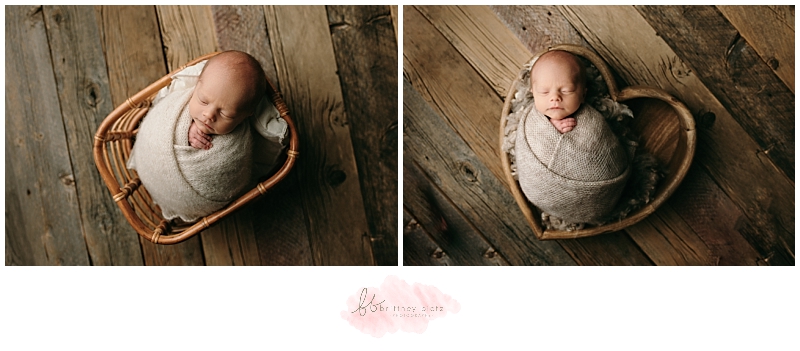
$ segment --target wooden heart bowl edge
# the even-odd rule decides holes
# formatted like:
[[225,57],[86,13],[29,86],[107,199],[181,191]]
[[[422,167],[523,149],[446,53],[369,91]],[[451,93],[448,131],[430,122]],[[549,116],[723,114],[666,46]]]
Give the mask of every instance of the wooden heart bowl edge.
[[[637,223],[652,213],[672,195],[687,173],[694,155],[696,144],[696,134],[694,118],[689,110],[682,102],[665,91],[658,88],[642,86],[631,86],[618,91],[612,74],[604,61],[590,49],[581,46],[562,44],[552,47],[532,57],[528,62],[532,61],[548,51],[557,50],[563,50],[585,58],[592,62],[600,72],[606,82],[612,99],[619,102],[637,98],[652,98],[664,101],[674,109],[678,115],[681,131],[674,155],[680,155],[681,159],[676,172],[671,173],[659,184],[656,197],[646,205],[622,220],[595,227],[572,231],[544,230],[540,222],[541,215],[528,201],[522,192],[517,181],[511,176],[510,162],[507,153],[501,151],[501,162],[509,187],[516,202],[538,240],[571,239],[592,236],[621,230]],[[516,84],[521,77],[517,77],[511,84],[508,90],[501,115],[500,132],[500,139],[501,146],[505,136],[504,131],[507,123],[506,116],[509,114]]]

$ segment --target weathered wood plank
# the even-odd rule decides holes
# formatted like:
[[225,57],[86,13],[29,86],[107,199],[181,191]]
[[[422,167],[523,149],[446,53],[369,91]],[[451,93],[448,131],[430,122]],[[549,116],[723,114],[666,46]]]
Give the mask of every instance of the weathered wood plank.
[[403,253],[403,260],[402,264],[405,266],[441,266],[456,265],[451,262],[450,258],[430,237],[425,231],[418,221],[406,211],[404,211],[403,218],[403,240],[404,244]]
[[84,238],[93,265],[142,265],[142,256],[136,233],[130,226],[111,197],[94,163],[92,148],[95,132],[105,117],[113,108],[109,89],[107,69],[94,9],[87,6],[55,6],[44,8],[50,48],[58,93],[74,172]]
[[717,8],[759,55],[787,86],[794,93],[795,59],[794,24],[795,20],[793,10],[789,12],[790,6],[717,6]]
[[398,38],[398,5],[390,5],[391,16],[395,34],[395,39],[397,42]]
[[280,90],[277,74],[264,19],[263,6],[215,6],[211,7],[219,50],[236,50],[247,52],[259,61],[268,79],[275,85],[276,89]]
[[176,69],[195,58],[218,50],[213,22],[213,17],[209,6],[156,6],[162,37],[163,45],[169,71]]
[[625,232],[621,231],[601,235],[569,240],[558,240],[559,244],[581,265],[602,266],[618,265],[633,266],[648,266],[654,264],[648,257]]
[[300,196],[300,184],[298,180],[297,173],[293,171],[283,181],[272,188],[268,193],[251,205],[253,209],[253,224],[262,265],[314,265],[309,235],[308,222]]
[[[13,265],[90,265],[89,257],[82,234],[81,217],[76,191],[75,178],[69,157],[69,149],[61,112],[45,25],[46,18],[41,6],[5,6],[6,59],[5,114],[6,157],[12,159],[6,177],[13,178],[12,190],[14,195],[7,199],[12,201],[6,212],[7,229],[22,230],[7,234],[16,238],[7,242],[14,246]],[[21,212],[9,213],[9,209]]]
[[[563,14],[624,81],[632,85],[648,85],[662,88],[685,103],[697,118],[698,130],[698,144],[694,162],[704,168],[715,182],[741,209],[753,225],[745,237],[757,250],[762,257],[772,257],[771,264],[788,264],[794,262],[793,253],[794,241],[794,184],[779,171],[715,97],[681,61],[667,44],[659,38],[652,28],[632,6],[578,6],[558,8]],[[623,29],[617,23],[627,23]]]
[[694,231],[667,203],[659,208],[657,212],[638,223],[625,229],[631,237],[656,265],[708,265],[715,264],[718,260]]
[[[318,265],[374,265],[367,221],[359,184],[358,169],[355,161],[348,122],[344,109],[339,79],[336,74],[336,61],[331,40],[325,7],[288,6],[284,7],[265,7],[265,17],[282,91],[298,127],[301,149],[301,159],[295,169],[302,185],[301,194],[308,216],[314,262]],[[303,17],[306,21],[295,21]]]
[[[450,127],[455,130],[477,155],[479,160],[489,168],[497,179],[505,179],[499,160],[500,153],[498,136],[499,116],[502,106],[502,101],[496,90],[486,83],[461,54],[414,7],[405,7],[404,12],[404,75],[434,110],[438,116],[442,116]],[[508,75],[513,77],[516,69],[510,69]],[[494,86],[502,85],[495,82]]]
[[128,97],[144,88],[168,72],[161,45],[161,39],[155,7],[151,6],[95,6],[97,18],[103,42],[103,49],[110,76],[109,82],[112,104],[115,107],[125,102]]
[[558,44],[571,44],[585,46],[589,46],[567,20],[563,17],[555,6],[493,6],[489,7],[531,53],[536,54]]
[[[447,255],[452,265],[509,265],[497,251],[482,235],[468,219],[449,200],[446,196],[414,161],[414,159],[427,156],[414,154],[410,152],[404,153],[404,165],[403,169],[404,193],[403,198],[404,210],[411,215],[422,229],[440,250],[436,256]],[[413,112],[404,109],[404,115],[415,114],[424,116],[426,110],[419,108],[417,101],[409,101],[405,108],[420,110]],[[410,243],[404,240],[404,250],[407,245],[419,245],[428,246],[424,243]],[[428,116],[435,118],[440,118],[436,116]]]
[[[500,96],[506,96],[507,90],[521,67],[533,55],[517,40],[507,40],[515,37],[487,6],[419,6],[416,7],[469,62]],[[499,112],[496,122],[499,127]]]
[[[554,241],[540,241],[535,238],[510,194],[499,179],[490,172],[486,166],[478,160],[477,156],[446,124],[441,117],[433,118],[436,114],[409,82],[404,80],[403,94],[404,114],[404,155],[414,155],[413,159],[427,174],[431,181],[474,226],[497,252],[487,252],[488,259],[499,253],[512,265],[570,265],[576,262]],[[415,22],[406,15],[404,26],[410,30]],[[410,36],[407,31],[404,39],[408,40]],[[468,80],[463,83],[475,87]],[[405,11],[407,15],[413,11]],[[443,49],[438,45],[437,50]]]
[[[5,260],[6,266],[15,265],[43,265],[48,264],[48,257],[41,237],[34,234],[44,232],[44,224],[38,220],[42,212],[41,205],[41,200],[38,192],[32,193],[28,185],[39,184],[33,180],[29,182],[17,182],[18,174],[29,169],[14,166],[14,161],[19,161],[22,150],[27,151],[21,137],[12,137],[7,134],[5,136],[7,141],[14,140],[14,147],[7,142],[5,149]],[[18,129],[11,128],[8,118],[6,120],[6,133],[15,133]],[[11,103],[7,95],[6,104],[6,113],[8,113]],[[27,192],[28,196],[21,196]]]
[[205,264],[209,266],[234,265],[240,266],[245,265],[260,265],[261,261],[252,222],[252,208],[247,206],[230,215],[202,232],[202,244],[205,257]]
[[795,108],[794,93],[778,78],[767,64],[739,34],[735,28],[712,6],[638,6],[637,9],[669,46],[673,49],[726,108],[732,116],[758,144],[767,158],[771,159],[790,179],[794,180],[794,116]]
[[375,260],[378,265],[398,265],[398,241],[397,230],[398,200],[397,149],[398,145],[397,82],[397,47],[388,6],[327,6],[328,17],[345,107],[350,127],[350,131],[370,232]]
[[703,241],[711,252],[712,257],[718,258],[716,265],[754,265],[761,259],[758,254],[737,230],[736,223],[750,222],[737,207],[699,166],[693,166],[680,186],[680,190],[669,199],[667,203],[676,213],[686,220],[686,222]]
[[[297,188],[278,185],[279,189],[273,189],[269,192],[273,195],[276,191],[286,194],[282,198],[266,195],[272,200],[260,200],[250,205],[253,216],[251,225],[254,231],[254,237],[261,264],[274,265],[309,265],[313,264],[302,202],[298,195]],[[220,50],[240,50],[253,55],[260,63],[271,83],[278,89],[280,85],[265,23],[264,10],[262,6],[211,6]],[[296,176],[291,175],[283,182],[296,183]]]

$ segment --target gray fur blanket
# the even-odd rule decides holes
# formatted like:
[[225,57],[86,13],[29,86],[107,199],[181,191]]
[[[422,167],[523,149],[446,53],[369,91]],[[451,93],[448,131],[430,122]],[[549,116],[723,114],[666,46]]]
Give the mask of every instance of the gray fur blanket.
[[562,134],[558,132],[548,119],[531,104],[523,112],[517,132],[515,149],[517,170],[522,191],[533,204],[551,215],[577,222],[596,223],[602,218],[610,213],[618,201],[630,173],[628,155],[602,116],[593,108],[585,104],[574,114],[577,125],[572,131]]
[[241,123],[232,133],[213,136],[213,147],[208,150],[196,149],[188,144],[188,130],[192,121],[187,104],[194,89],[186,89],[170,93],[158,101],[150,110],[142,122],[127,167],[136,170],[143,184],[153,198],[153,202],[161,208],[164,218],[169,219],[179,218],[184,221],[191,222],[222,208],[239,195],[251,185],[252,151],[252,139],[250,123]]

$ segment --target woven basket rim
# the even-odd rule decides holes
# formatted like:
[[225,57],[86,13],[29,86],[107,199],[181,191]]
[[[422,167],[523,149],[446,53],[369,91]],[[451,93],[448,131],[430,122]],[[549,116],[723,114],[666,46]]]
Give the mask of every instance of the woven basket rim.
[[[149,108],[148,104],[159,90],[169,84],[177,72],[217,55],[222,52],[213,52],[198,57],[170,72],[127,99],[104,118],[95,135],[93,149],[94,161],[107,188],[128,222],[139,235],[152,242],[160,244],[177,244],[197,234],[228,215],[263,195],[270,189],[285,178],[293,167],[299,155],[299,140],[296,127],[281,94],[267,77],[267,94],[272,100],[281,117],[286,121],[289,132],[289,145],[284,149],[283,164],[265,180],[221,209],[192,223],[173,226],[161,216],[160,210],[153,204],[143,185],[135,185],[139,177],[131,178],[136,172],[126,168],[127,159],[138,124],[145,114],[142,109]],[[131,130],[118,131],[112,129],[118,127]],[[117,163],[116,170],[110,163]],[[125,119],[121,126],[116,123]],[[132,112],[141,112],[133,117]],[[124,169],[119,169],[119,162]],[[143,221],[142,216],[147,216]]]

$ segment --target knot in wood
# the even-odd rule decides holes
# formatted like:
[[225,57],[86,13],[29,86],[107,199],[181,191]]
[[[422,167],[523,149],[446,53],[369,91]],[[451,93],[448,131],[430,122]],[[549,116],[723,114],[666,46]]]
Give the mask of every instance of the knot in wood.
[[58,177],[60,178],[61,182],[67,186],[71,186],[75,183],[74,178],[75,177],[71,174],[62,174],[62,175]]
[[486,258],[487,258],[491,259],[495,257],[497,253],[496,252],[493,248],[488,248],[484,254],[482,255]]
[[432,253],[431,257],[435,259],[442,259],[445,255],[444,251],[440,248],[438,248]]
[[696,121],[697,123],[697,127],[703,129],[710,129],[713,125],[715,121],[716,117],[714,113],[709,111],[701,113],[698,117]]
[[461,162],[460,169],[461,171],[469,182],[477,182],[478,180],[477,175],[478,177],[478,173],[470,163],[466,162],[462,163]]
[[90,81],[85,84],[84,90],[84,96],[86,105],[92,108],[96,107],[102,102],[102,98],[99,92],[99,85],[94,82]]
[[673,76],[677,79],[682,79],[687,77],[691,75],[691,70],[686,66],[682,60],[681,60],[676,56],[671,59],[670,65],[670,70]]
[[344,171],[337,169],[332,169],[326,174],[328,184],[333,187],[335,187],[343,183],[346,179],[346,174]]
[[768,60],[768,65],[774,70],[778,69],[779,65],[779,61],[775,58],[773,57]]

